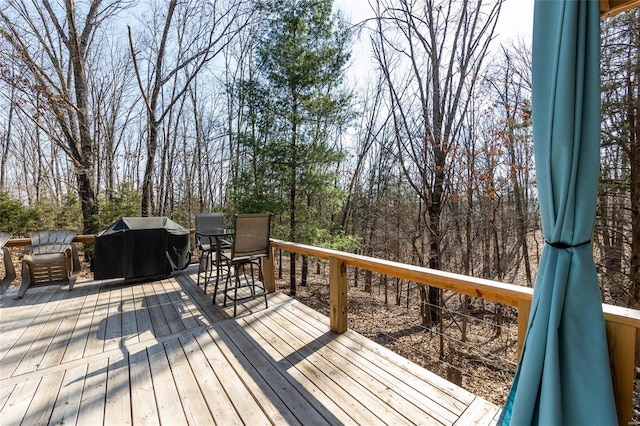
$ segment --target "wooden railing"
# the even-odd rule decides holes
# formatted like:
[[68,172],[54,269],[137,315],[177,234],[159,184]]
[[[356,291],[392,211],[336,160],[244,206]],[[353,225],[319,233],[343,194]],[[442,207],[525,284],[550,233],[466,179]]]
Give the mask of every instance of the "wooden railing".
[[[412,265],[295,243],[271,239],[271,254],[263,266],[265,283],[269,292],[275,292],[274,251],[277,249],[327,260],[330,267],[329,281],[330,293],[330,326],[332,331],[343,334],[347,329],[347,266],[354,267],[414,282],[418,284],[430,286],[515,307],[518,313],[518,353],[519,353],[526,333],[533,292],[530,288],[440,271]],[[640,331],[640,311],[611,305],[603,304],[603,309],[606,326],[611,367],[619,424],[626,425],[632,421],[633,397],[633,388]],[[8,240],[6,247],[16,247],[30,245],[30,238]],[[95,241],[95,235],[78,235],[73,241],[82,243]]]
[[[476,278],[390,261],[333,250],[276,240],[272,240],[271,250],[278,249],[327,260],[330,266],[329,282],[330,292],[330,326],[335,333],[343,333],[347,328],[347,281],[346,267],[350,266],[414,282],[500,303],[517,308],[518,314],[518,354],[520,352],[527,327],[533,292],[531,288]],[[632,421],[633,391],[636,357],[640,327],[640,311],[604,304],[603,309],[607,334],[610,360],[619,424],[627,425]],[[265,272],[265,280],[271,292],[275,290],[273,252]]]
[[[5,245],[7,247],[21,247],[28,246],[32,243],[30,238],[13,238],[8,241]],[[84,243],[91,243],[95,241],[95,234],[90,234],[88,235],[76,235],[73,240],[73,242]]]

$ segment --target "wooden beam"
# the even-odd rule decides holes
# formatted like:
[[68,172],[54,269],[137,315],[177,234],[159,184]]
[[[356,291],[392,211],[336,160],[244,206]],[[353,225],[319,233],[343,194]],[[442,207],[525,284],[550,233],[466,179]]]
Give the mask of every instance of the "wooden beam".
[[640,0],[600,0],[600,10],[602,18],[607,18],[628,10],[638,7],[640,7]]
[[268,253],[269,253],[268,257],[264,258],[262,266],[263,278],[266,289],[268,293],[274,293],[276,288],[275,283],[275,274],[274,255],[274,251],[273,247],[269,246]]
[[347,276],[346,265],[344,261],[333,256],[330,260],[330,329],[334,332],[340,334],[347,331]]
[[612,379],[618,419],[618,425],[627,425],[631,423],[632,419],[633,396],[634,388],[635,371],[636,337],[637,333],[635,327],[617,323],[606,321],[606,327]]
[[521,300],[518,305],[518,324],[517,347],[518,359],[521,356],[524,343],[524,339],[528,328],[528,321],[530,316],[532,301],[530,300]]

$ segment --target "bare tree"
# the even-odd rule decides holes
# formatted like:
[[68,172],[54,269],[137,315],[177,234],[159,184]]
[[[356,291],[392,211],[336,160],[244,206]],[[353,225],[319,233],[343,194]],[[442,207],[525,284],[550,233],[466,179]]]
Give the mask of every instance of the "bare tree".
[[[153,193],[153,178],[160,125],[170,113],[175,104],[184,96],[193,80],[254,17],[253,2],[247,0],[233,1],[215,0],[211,2],[170,0],[164,13],[155,9],[154,14],[162,26],[159,32],[151,35],[153,41],[150,45],[136,48],[131,28],[129,26],[129,38],[131,53],[140,91],[143,98],[147,117],[146,162],[142,186],[142,216],[148,216],[154,212]],[[157,29],[152,25],[152,32]]]
[[[427,247],[418,247],[420,262],[434,269],[441,269],[441,242],[443,235],[442,216],[449,193],[449,178],[462,124],[469,107],[470,98],[494,31],[502,2],[468,1],[401,0],[397,1],[377,0],[375,5],[377,20],[377,35],[373,42],[376,59],[387,81],[389,101],[396,131],[397,152],[406,178],[426,207],[421,219],[428,233],[424,240]],[[423,310],[423,322],[429,325],[438,320],[442,294],[437,288],[428,288],[428,298],[425,290],[421,292],[422,306],[428,303],[431,308]]]
[[620,15],[606,23],[603,33],[603,51],[602,58],[603,80],[603,158],[601,168],[600,203],[597,236],[601,245],[603,264],[601,270],[613,278],[610,282],[619,284],[620,278],[615,276],[621,273],[629,277],[622,290],[627,293],[625,302],[630,306],[637,306],[640,301],[640,128],[638,115],[640,108],[640,11],[636,9]]
[[5,191],[7,186],[7,171],[8,157],[11,144],[13,124],[14,120],[15,102],[15,87],[10,85],[9,90],[8,97],[9,104],[6,118],[3,120],[4,124],[3,126],[4,130],[0,132],[0,192]]
[[530,263],[528,241],[528,217],[530,213],[526,207],[528,175],[534,167],[530,160],[533,156],[531,135],[527,131],[531,125],[531,115],[529,97],[530,88],[519,77],[511,52],[503,48],[501,61],[495,68],[495,73],[486,79],[497,97],[496,107],[497,113],[502,115],[498,122],[498,128],[490,135],[500,142],[504,150],[507,175],[511,184],[511,190],[514,207],[514,215],[515,227],[509,227],[513,232],[515,239],[520,247],[525,268],[525,274],[528,287],[533,285],[532,269]]
[[[54,143],[59,146],[73,163],[78,195],[81,201],[83,220],[83,233],[94,233],[97,208],[96,191],[94,183],[94,138],[92,132],[92,114],[89,99],[89,81],[87,70],[96,46],[100,26],[128,4],[124,1],[112,1],[94,0],[79,6],[72,0],[62,2],[15,0],[8,0],[0,11],[0,35],[11,47],[11,52],[1,52],[2,76],[9,79],[8,83],[17,88],[21,97],[17,104],[20,109],[30,104],[32,122]],[[16,72],[5,73],[7,66]],[[34,104],[35,98],[40,103]]]
[[118,189],[118,183],[121,177],[117,170],[122,164],[123,159],[118,157],[119,153],[128,148],[127,137],[131,132],[132,123],[138,100],[131,86],[132,66],[127,46],[121,39],[109,39],[102,48],[103,55],[89,71],[92,83],[90,89],[90,101],[93,106],[93,118],[95,151],[96,187],[98,191],[104,191],[106,200],[110,200]]

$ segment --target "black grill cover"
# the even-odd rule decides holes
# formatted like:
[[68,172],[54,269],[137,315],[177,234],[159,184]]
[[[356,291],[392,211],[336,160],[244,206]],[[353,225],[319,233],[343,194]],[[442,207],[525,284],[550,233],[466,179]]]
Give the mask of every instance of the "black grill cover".
[[189,231],[166,217],[123,217],[96,235],[93,265],[94,279],[104,279],[124,277],[126,279],[144,278],[170,274],[172,271],[184,269],[189,263],[190,258],[189,245]]

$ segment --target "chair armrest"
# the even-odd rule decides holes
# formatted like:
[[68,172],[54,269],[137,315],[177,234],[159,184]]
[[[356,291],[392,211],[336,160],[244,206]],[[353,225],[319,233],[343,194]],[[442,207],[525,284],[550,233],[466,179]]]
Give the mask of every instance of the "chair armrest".
[[73,244],[70,244],[71,248],[71,252],[72,268],[71,274],[75,274],[79,273],[81,269],[81,265],[79,259],[79,257],[76,245],[72,243]]
[[214,242],[215,236],[213,235],[195,232],[195,239],[196,245],[200,250],[205,251],[211,251],[217,246]]
[[5,278],[2,280],[8,279],[13,280],[16,276],[15,269],[13,263],[11,259],[10,251],[6,247],[2,247],[3,259],[5,270]]

